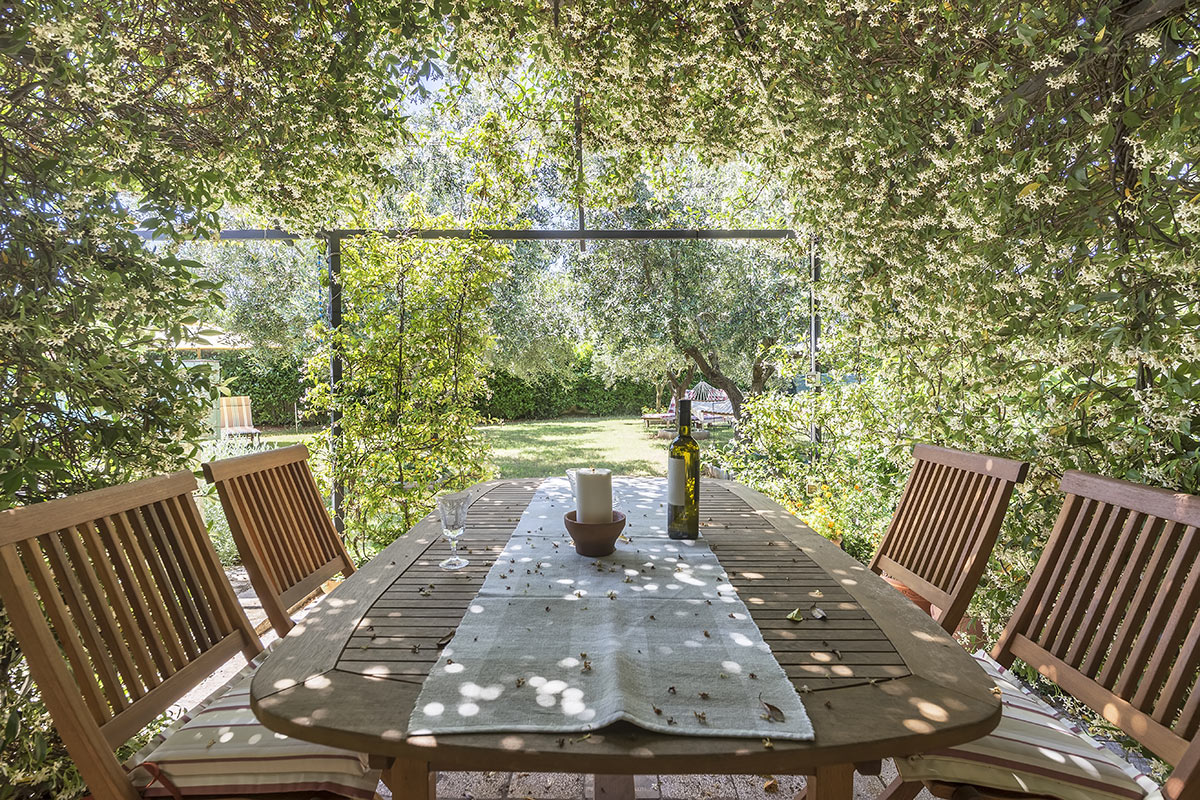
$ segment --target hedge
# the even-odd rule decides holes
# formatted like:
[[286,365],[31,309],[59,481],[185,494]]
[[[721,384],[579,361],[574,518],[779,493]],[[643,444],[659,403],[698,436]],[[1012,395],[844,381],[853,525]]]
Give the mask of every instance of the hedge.
[[288,358],[260,359],[241,351],[217,353],[215,358],[220,364],[222,382],[227,384],[233,396],[250,396],[254,424],[258,426],[289,426],[295,424],[295,407],[300,401],[308,387],[299,362]]
[[533,381],[524,380],[504,370],[496,370],[488,378],[489,395],[481,398],[476,408],[488,417],[510,420],[555,418],[573,414],[604,416],[640,413],[655,402],[655,388],[647,383],[620,378],[610,387],[590,372],[590,361],[580,360],[573,365],[570,376],[564,378],[545,376]]

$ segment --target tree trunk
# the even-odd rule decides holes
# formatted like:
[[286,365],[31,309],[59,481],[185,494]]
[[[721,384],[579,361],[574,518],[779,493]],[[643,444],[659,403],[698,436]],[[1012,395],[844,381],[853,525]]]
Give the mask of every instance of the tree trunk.
[[715,353],[710,353],[707,358],[698,348],[692,346],[683,347],[683,353],[691,359],[704,377],[712,384],[725,392],[730,401],[735,419],[741,420],[741,410],[745,397],[735,382],[720,371]]
[[672,388],[673,396],[676,403],[683,398],[684,394],[691,383],[695,372],[696,366],[690,366],[685,371],[682,369],[677,373],[671,370],[666,371],[666,376]]
[[[694,362],[700,371],[709,382],[726,393],[730,401],[735,419],[740,420],[743,405],[746,397],[734,381],[721,371],[716,351],[712,349],[707,356],[698,348],[694,346],[682,347],[683,353]],[[767,363],[766,358],[771,348],[775,343],[774,338],[767,338],[759,343],[755,359],[752,366],[752,377],[749,396],[763,393],[766,384],[775,374],[776,369],[773,364]]]
[[775,339],[769,337],[760,342],[755,359],[752,366],[752,376],[750,394],[754,395],[761,394],[765,389],[766,382],[775,376],[776,369],[775,365],[765,361],[770,350],[775,344]]

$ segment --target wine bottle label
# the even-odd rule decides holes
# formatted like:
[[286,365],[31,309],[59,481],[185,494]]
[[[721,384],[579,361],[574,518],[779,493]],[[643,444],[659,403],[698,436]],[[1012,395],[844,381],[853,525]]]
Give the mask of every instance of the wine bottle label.
[[667,503],[671,505],[683,506],[686,502],[686,489],[687,473],[685,460],[681,458],[668,457]]

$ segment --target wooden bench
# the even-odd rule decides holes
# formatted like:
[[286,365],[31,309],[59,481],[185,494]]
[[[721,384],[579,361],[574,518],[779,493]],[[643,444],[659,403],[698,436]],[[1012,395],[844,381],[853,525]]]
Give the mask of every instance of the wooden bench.
[[[1060,482],[1066,497],[1051,536],[1033,576],[992,656],[1003,668],[1020,659],[1175,768],[1161,792],[1167,800],[1200,799],[1200,739],[1200,693],[1194,692],[1200,673],[1200,498],[1070,470]],[[963,747],[897,763],[903,777],[924,779],[937,797],[1000,799],[1026,795],[1013,793],[1021,786],[1036,788],[1074,763],[1049,747],[1032,748],[1028,764],[1000,766],[1002,759],[990,757],[987,737]],[[1120,774],[1081,781],[1081,797],[1101,797],[1123,783]],[[897,781],[883,797],[912,797],[921,785]],[[981,771],[969,781],[945,779],[949,770],[969,770],[974,761]],[[991,736],[1004,737],[1008,713],[1005,719]],[[1130,777],[1130,787],[1120,791],[1137,793],[1139,780]],[[1108,759],[1101,748],[1095,758]]]
[[237,547],[252,584],[274,629],[282,636],[294,625],[290,614],[320,591],[323,584],[338,573],[348,578],[356,569],[332,524],[307,463],[309,452],[303,444],[202,464],[207,481],[215,485]]

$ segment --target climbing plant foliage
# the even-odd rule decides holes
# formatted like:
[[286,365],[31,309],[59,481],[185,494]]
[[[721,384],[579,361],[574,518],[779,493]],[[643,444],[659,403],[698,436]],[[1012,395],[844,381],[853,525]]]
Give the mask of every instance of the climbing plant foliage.
[[[333,472],[345,486],[347,541],[361,559],[402,534],[432,509],[435,495],[467,487],[487,477],[484,441],[474,427],[482,420],[474,402],[484,390],[490,344],[488,310],[492,284],[503,276],[509,256],[506,249],[486,241],[430,241],[373,237],[345,240],[342,267],[344,313],[342,326],[336,332],[321,324],[318,333],[323,347],[309,365],[316,387],[311,398],[318,407],[341,409],[341,441],[334,451]],[[330,381],[330,355],[335,349],[344,361],[343,379],[334,387]]]
[[[816,289],[824,323],[822,392],[748,402],[752,418],[728,463],[792,502],[827,532],[854,540],[861,555],[877,542],[908,469],[911,443],[922,440],[1031,459],[1030,483],[1018,495],[980,602],[994,622],[1007,613],[1052,522],[1058,474],[1071,467],[1200,492],[1200,186],[1194,168],[1200,154],[1198,7],[1186,1],[1149,4],[875,2],[789,3],[618,3],[581,4],[522,3],[512,15],[459,26],[460,63],[493,73],[528,63],[512,102],[541,91],[541,124],[556,135],[561,159],[570,159],[574,100],[581,101],[585,148],[622,154],[584,177],[589,184],[626,181],[674,147],[687,146],[712,159],[748,156],[784,186],[792,226],[819,236],[824,272]],[[811,442],[812,425],[821,426],[821,448]]]

